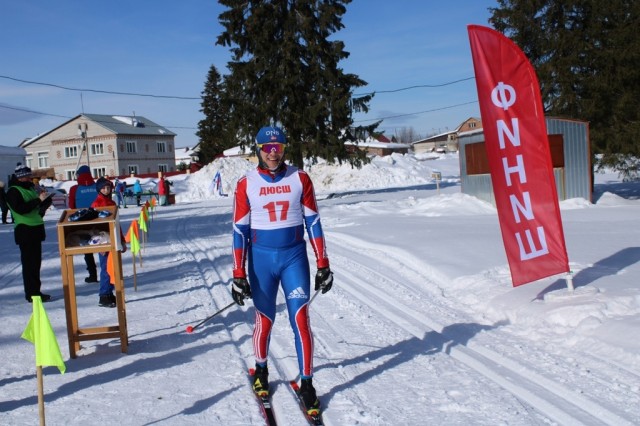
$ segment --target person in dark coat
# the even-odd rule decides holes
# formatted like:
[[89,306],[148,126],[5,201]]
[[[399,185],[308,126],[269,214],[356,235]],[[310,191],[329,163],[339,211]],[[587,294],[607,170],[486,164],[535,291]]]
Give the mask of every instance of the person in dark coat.
[[5,184],[3,181],[0,181],[0,207],[2,214],[2,223],[4,224],[8,224],[7,218],[9,209],[6,201]]
[[40,296],[43,303],[52,299],[50,295],[41,292],[40,272],[42,259],[42,242],[46,237],[43,216],[52,203],[52,199],[46,191],[40,193],[36,192],[34,183],[32,181],[32,173],[29,167],[19,164],[15,170],[15,179],[11,181],[7,196],[7,203],[11,211],[14,222],[14,238],[16,243],[20,248],[24,289],[26,300],[31,303],[33,296]]

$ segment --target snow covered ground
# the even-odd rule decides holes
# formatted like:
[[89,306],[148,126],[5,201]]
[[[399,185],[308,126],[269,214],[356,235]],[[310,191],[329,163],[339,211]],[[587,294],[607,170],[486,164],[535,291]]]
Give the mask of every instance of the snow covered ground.
[[[332,291],[315,299],[311,306],[315,345],[315,384],[324,408],[326,425],[408,425],[412,424],[509,425],[569,424],[610,425],[640,424],[640,262],[640,185],[620,182],[615,174],[596,174],[594,204],[578,198],[560,203],[575,290],[569,293],[562,276],[512,288],[494,207],[460,192],[458,158],[449,154],[437,158],[394,155],[376,160],[361,170],[320,164],[308,169],[316,185],[335,283]],[[177,205],[157,209],[143,252],[143,265],[136,268],[137,292],[133,287],[133,269],[130,252],[124,254],[129,350],[124,355],[117,340],[84,341],[76,359],[69,359],[56,230],[60,210],[50,210],[45,217],[48,237],[43,247],[43,289],[57,299],[45,305],[68,367],[63,376],[53,367],[46,367],[44,381],[47,423],[54,425],[118,424],[123,425],[264,425],[246,376],[246,368],[253,365],[251,340],[252,306],[233,307],[190,335],[185,329],[231,303],[231,198],[236,179],[252,165],[242,159],[221,159],[192,175],[173,178]],[[34,425],[38,418],[33,345],[19,338],[31,314],[31,306],[24,301],[19,254],[9,225],[0,227],[0,295],[3,326],[0,330],[0,425]],[[271,342],[270,367],[275,411],[280,425],[299,425],[305,423],[286,382],[298,374],[292,337],[282,299]],[[83,259],[77,258],[76,269],[80,327],[116,324],[115,310],[97,307],[97,285],[84,283]],[[210,181],[220,169],[227,198],[213,194]],[[121,209],[123,228],[139,215],[139,208]],[[434,169],[443,172],[439,192],[430,175]]]

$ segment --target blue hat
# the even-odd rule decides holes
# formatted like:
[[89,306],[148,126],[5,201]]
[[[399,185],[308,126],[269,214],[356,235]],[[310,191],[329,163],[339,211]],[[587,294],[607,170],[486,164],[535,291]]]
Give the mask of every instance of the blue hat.
[[18,164],[18,165],[15,169],[14,173],[17,179],[18,178],[28,177],[32,176],[32,170],[28,167],[26,165]]
[[281,128],[276,127],[268,126],[260,129],[257,134],[255,140],[257,144],[274,143],[279,143],[286,144],[286,138],[284,133]]
[[107,179],[103,177],[100,177],[96,182],[96,189],[99,193],[100,192],[102,188],[108,185],[109,186],[113,189],[113,186],[111,182]]
[[90,174],[91,172],[90,168],[86,165],[83,165],[79,167],[76,173],[76,175],[85,174]]

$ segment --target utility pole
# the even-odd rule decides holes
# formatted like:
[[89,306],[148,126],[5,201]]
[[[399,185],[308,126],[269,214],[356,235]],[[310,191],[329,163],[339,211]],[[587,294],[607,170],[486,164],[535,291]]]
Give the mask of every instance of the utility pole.
[[87,166],[90,168],[89,152],[88,147],[88,142],[87,133],[88,127],[87,123],[78,123],[78,135],[82,138],[83,142],[81,151],[78,157],[78,161],[75,170],[77,171],[79,167],[82,157],[82,152],[86,151],[87,159]]

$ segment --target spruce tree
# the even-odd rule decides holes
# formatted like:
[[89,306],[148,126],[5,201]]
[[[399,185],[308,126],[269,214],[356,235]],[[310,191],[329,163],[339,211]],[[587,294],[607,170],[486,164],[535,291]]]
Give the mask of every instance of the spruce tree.
[[315,161],[317,157],[340,162],[347,161],[356,167],[367,160],[363,151],[349,152],[345,143],[374,130],[378,123],[368,126],[353,126],[353,112],[367,111],[372,95],[354,98],[353,90],[367,84],[356,75],[345,73],[338,63],[349,56],[342,41],[328,39],[331,35],[343,28],[342,17],[350,0],[219,0],[221,4],[229,8],[218,16],[224,30],[217,39],[217,44],[229,47],[232,55],[224,85],[228,102],[229,128],[247,145],[251,145],[253,136],[261,126],[272,124],[284,127],[289,142],[288,157],[293,164],[302,167],[304,158]]
[[640,2],[633,0],[609,0],[605,1],[585,0],[498,0],[499,7],[490,9],[492,16],[489,21],[496,29],[512,39],[524,52],[535,68],[541,85],[543,101],[548,115],[585,120],[590,123],[590,137],[593,154],[599,154],[599,165],[611,165],[628,178],[637,177],[640,155],[638,136],[640,129],[640,59]]
[[224,95],[221,90],[221,77],[214,65],[212,65],[209,70],[204,89],[202,93],[201,112],[206,116],[198,124],[198,130],[196,133],[200,141],[198,147],[199,161],[203,164],[207,164],[229,147],[224,144],[224,128],[227,116],[222,99]]

